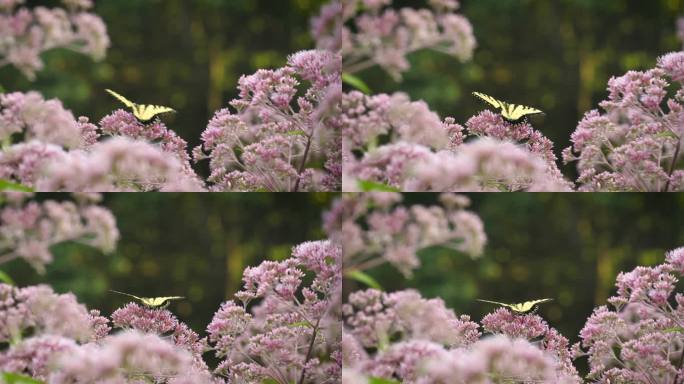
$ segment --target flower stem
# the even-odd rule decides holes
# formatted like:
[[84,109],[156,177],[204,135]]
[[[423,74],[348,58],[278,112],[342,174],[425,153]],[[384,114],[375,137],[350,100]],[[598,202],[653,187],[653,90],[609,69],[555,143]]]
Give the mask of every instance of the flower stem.
[[19,257],[16,253],[12,252],[5,254],[0,256],[0,264],[3,264],[13,260]]
[[679,154],[681,147],[681,138],[678,138],[678,141],[676,149],[673,158],[668,175],[668,179],[664,188],[663,192],[668,192],[670,187],[671,179]]
[[674,384],[677,384],[682,382],[681,378],[682,376],[681,374],[682,368],[684,364],[684,350],[683,348],[680,354],[679,365],[676,376],[675,377]]
[[344,72],[349,74],[353,74],[364,70],[372,67],[376,64],[372,60],[369,60],[361,62],[354,64],[345,66],[344,68]]
[[305,150],[298,172],[297,180],[294,187],[293,192],[298,192],[300,185],[302,174],[306,165],[311,146],[312,140],[312,135],[311,135],[307,137],[307,142]]
[[304,382],[306,370],[306,365],[311,358],[313,351],[314,346],[316,337],[320,322],[320,318],[319,318],[316,323],[316,324],[313,329],[312,336],[307,353],[306,358],[304,362],[304,366],[301,373],[300,377],[298,381],[298,384],[303,384]]

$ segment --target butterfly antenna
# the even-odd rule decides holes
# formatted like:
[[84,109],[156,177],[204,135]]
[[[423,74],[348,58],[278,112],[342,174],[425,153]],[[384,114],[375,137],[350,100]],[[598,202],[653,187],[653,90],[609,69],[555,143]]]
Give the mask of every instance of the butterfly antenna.
[[488,303],[500,305],[503,304],[498,302],[492,301],[481,299],[475,299],[478,301]]
[[140,299],[139,298],[133,295],[126,293],[114,290],[112,290],[110,289],[109,291],[123,295],[131,297],[136,299]]

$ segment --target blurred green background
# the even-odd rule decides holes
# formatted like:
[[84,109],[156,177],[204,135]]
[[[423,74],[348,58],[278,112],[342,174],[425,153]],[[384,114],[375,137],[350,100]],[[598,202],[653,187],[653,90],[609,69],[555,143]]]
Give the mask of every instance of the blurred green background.
[[[193,147],[199,144],[199,137],[215,111],[226,106],[228,102],[237,96],[237,81],[242,74],[251,74],[261,68],[274,68],[284,65],[288,55],[300,50],[312,49],[315,45],[309,33],[310,20],[328,0],[97,0],[94,12],[102,17],[107,26],[112,45],[104,61],[95,64],[90,58],[65,50],[48,51],[44,56],[46,69],[38,74],[37,82],[30,82],[22,77],[16,69],[7,65],[0,69],[0,84],[8,91],[38,90],[47,98],[57,97],[77,116],[87,116],[93,121],[98,121],[113,110],[121,107],[120,103],[104,92],[104,88],[112,88],[135,102],[167,105],[176,109],[179,113],[165,116],[164,121]],[[29,6],[58,4],[57,0],[27,0]]]
[[[117,193],[105,195],[102,205],[110,209],[116,217],[121,238],[114,254],[107,255],[83,245],[67,243],[53,247],[55,261],[47,266],[47,274],[39,275],[22,260],[16,260],[1,267],[20,286],[45,283],[50,285],[58,292],[74,292],[80,301],[92,309],[100,309],[105,316],[130,300],[125,297],[107,291],[113,289],[141,296],[162,296],[177,295],[186,296],[187,300],[174,302],[170,309],[197,332],[203,334],[215,311],[241,287],[242,272],[246,266],[255,266],[265,259],[280,260],[288,257],[293,246],[305,241],[325,239],[325,234],[322,230],[322,212],[329,206],[335,194],[153,194]],[[40,194],[37,199],[62,199],[69,196],[61,194]]]
[[[467,195],[474,201],[470,209],[481,216],[489,240],[483,256],[475,260],[449,249],[434,247],[419,252],[422,266],[416,270],[412,279],[403,279],[397,270],[387,265],[366,271],[388,292],[408,288],[418,289],[427,298],[441,297],[458,314],[469,314],[477,322],[497,306],[474,301],[479,298],[512,303],[539,298],[554,298],[553,302],[541,306],[539,313],[574,343],[578,340],[578,334],[595,306],[606,304],[606,299],[614,293],[614,284],[619,271],[628,272],[638,265],[650,266],[664,262],[664,252],[684,245],[684,194],[571,194],[493,194],[481,193]],[[405,205],[421,204],[438,205],[438,194],[404,194]],[[345,292],[363,288],[359,283],[345,280]]]
[[[412,69],[404,75],[404,81],[398,84],[377,67],[357,74],[375,93],[400,91],[407,92],[414,100],[423,99],[442,116],[453,116],[462,125],[471,116],[483,109],[483,104],[470,95],[472,91],[480,91],[510,102],[538,107],[546,112],[546,116],[533,118],[532,123],[555,143],[555,153],[560,157],[561,150],[570,145],[570,135],[585,112],[598,107],[598,102],[605,99],[607,83],[611,76],[619,76],[630,70],[641,70],[654,67],[658,56],[683,48],[676,35],[676,18],[684,15],[684,0],[459,0],[462,6],[460,12],[471,21],[478,44],[472,61],[462,65],[457,59],[432,51],[422,51],[409,56]],[[427,0],[394,0],[395,6],[424,7]],[[563,168],[563,173],[575,179],[575,164]]]

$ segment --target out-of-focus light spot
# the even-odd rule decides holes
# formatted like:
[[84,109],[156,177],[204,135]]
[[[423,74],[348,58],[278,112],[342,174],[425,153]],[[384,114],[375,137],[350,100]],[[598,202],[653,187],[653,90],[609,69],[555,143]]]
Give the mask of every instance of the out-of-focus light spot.
[[140,271],[143,276],[152,277],[157,276],[159,273],[159,267],[156,262],[154,262],[150,260],[145,260],[141,263],[140,267]]
[[178,301],[177,304],[176,309],[177,313],[183,316],[189,316],[192,312],[193,307],[191,303],[187,301]]
[[142,78],[142,73],[139,68],[130,66],[126,67],[125,66],[122,72],[122,75],[126,83],[132,83],[139,82]]
[[514,265],[511,269],[511,276],[513,280],[518,281],[526,281],[529,277],[529,270],[523,266],[519,265]]
[[501,266],[499,264],[491,263],[485,267],[484,272],[484,273],[487,278],[494,279],[498,278],[501,276],[502,272]]
[[654,265],[660,262],[662,258],[662,254],[663,254],[662,250],[650,250],[642,253],[639,257],[639,265]]
[[563,311],[562,311],[561,307],[556,305],[557,306],[550,306],[546,312],[549,320],[554,321],[552,322],[557,322],[561,320],[563,315]]
[[200,301],[204,296],[204,288],[200,285],[193,285],[189,290],[187,294],[189,299],[192,301]]
[[507,84],[511,82],[512,80],[512,72],[506,68],[498,68],[494,70],[493,77],[495,81],[496,82],[502,84]]
[[122,257],[117,257],[114,262],[114,263],[113,267],[115,272],[119,274],[128,274],[132,269],[132,264],[129,259]]
[[681,11],[684,7],[684,1],[680,0],[668,0],[666,3],[666,7],[675,12],[681,12]]
[[547,94],[549,93],[542,95],[542,98],[541,102],[544,107],[548,109],[550,109],[555,108],[557,104],[557,100],[555,96],[552,94]]
[[180,92],[178,93],[174,93],[172,96],[171,101],[172,103],[176,109],[180,109],[186,106],[187,104],[187,98],[185,94]]
[[566,307],[571,305],[573,302],[573,296],[572,292],[568,291],[561,291],[558,295],[557,299],[559,304]]

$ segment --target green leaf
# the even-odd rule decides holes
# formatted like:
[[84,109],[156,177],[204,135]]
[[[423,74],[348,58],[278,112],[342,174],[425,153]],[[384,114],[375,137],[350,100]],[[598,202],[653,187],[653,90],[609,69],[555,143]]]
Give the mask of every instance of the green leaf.
[[381,192],[399,192],[401,191],[397,188],[381,183],[365,180],[359,180],[358,185],[362,192],[370,192],[374,191]]
[[656,134],[656,137],[659,138],[670,138],[677,139],[678,137],[676,134],[671,131],[666,131]]
[[370,88],[359,78],[351,74],[343,73],[342,78],[343,82],[360,91],[366,94],[371,94],[372,92]]
[[37,380],[30,377],[14,373],[6,372],[2,372],[4,373],[0,373],[0,378],[2,378],[2,383],[5,384],[45,384],[41,381]]
[[13,281],[9,275],[1,270],[0,271],[0,282],[10,285],[15,285],[14,281]]
[[361,271],[355,270],[349,271],[345,274],[349,279],[355,280],[364,284],[374,289],[383,290],[382,286],[371,276]]
[[285,134],[287,135],[292,136],[306,136],[306,132],[302,130],[292,130],[294,131],[289,131]]
[[400,382],[395,380],[380,378],[375,377],[371,377],[369,380],[369,384],[400,384]]
[[32,188],[19,184],[8,181],[9,180],[0,179],[0,191],[24,192],[35,192]]
[[297,327],[311,327],[311,325],[309,322],[305,321],[300,321],[298,322],[293,322],[295,323],[288,324],[288,327],[296,328]]
[[664,330],[664,332],[669,333],[684,333],[684,328],[680,327],[672,327],[674,328],[669,328]]

